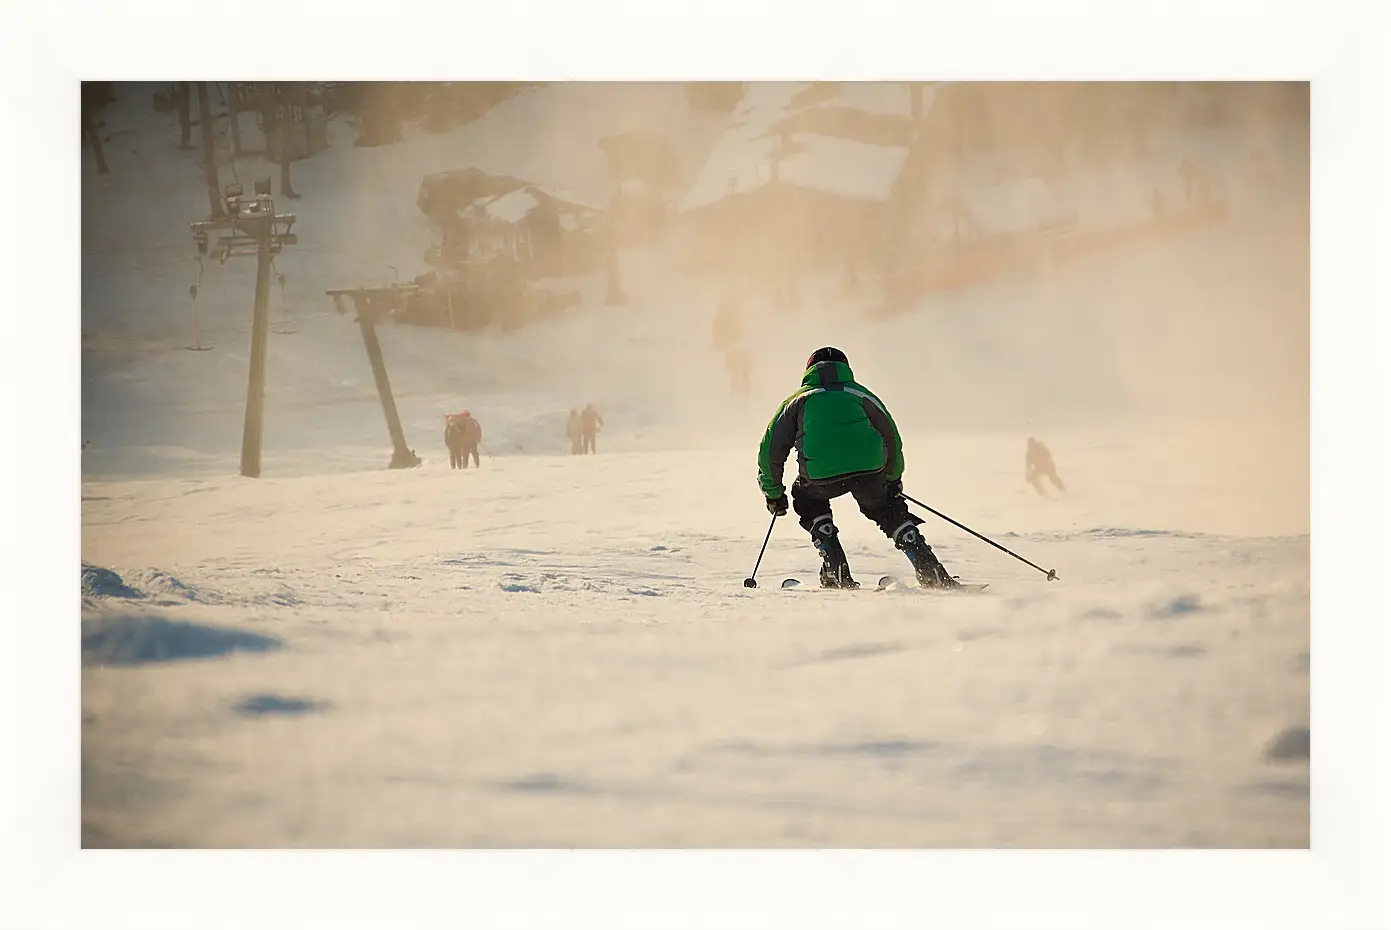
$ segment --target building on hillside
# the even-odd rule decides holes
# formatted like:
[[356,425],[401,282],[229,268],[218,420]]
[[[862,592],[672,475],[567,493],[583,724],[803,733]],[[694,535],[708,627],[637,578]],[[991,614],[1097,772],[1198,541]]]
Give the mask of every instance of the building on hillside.
[[600,236],[601,211],[572,193],[545,187],[513,177],[489,174],[473,168],[426,176],[416,202],[440,229],[441,242],[426,252],[425,263],[440,269],[454,269],[466,263],[499,258],[518,263],[521,276],[529,278],[569,276],[593,270],[603,261]]
[[419,207],[439,229],[440,240],[425,251],[424,261],[432,270],[416,277],[410,291],[396,298],[389,315],[396,322],[460,329],[475,329],[495,325],[509,330],[563,310],[581,300],[573,277],[600,269],[608,252],[601,227],[603,212],[572,193],[511,177],[472,168],[426,175],[416,198]]
[[1046,259],[1048,242],[1074,233],[1079,215],[1070,201],[1044,179],[1031,177],[1004,181],[994,185],[937,192],[915,213],[904,237],[898,261],[886,276],[884,292],[886,303],[895,305],[923,291],[953,288],[990,279]]
[[899,186],[914,135],[912,92],[908,84],[764,84],[751,84],[678,207],[682,228],[691,236],[694,261],[739,276],[764,277],[778,290],[785,279],[809,270],[850,269],[883,262]]
[[[1178,234],[1225,219],[1225,208],[1211,186],[1199,183],[1203,170],[1187,152],[1190,124],[1210,118],[1203,109],[1211,95],[1199,85],[1156,85],[1039,83],[1031,84],[992,83],[939,86],[933,89],[935,116],[920,121],[908,173],[920,176],[916,204],[905,205],[903,234],[892,238],[900,247],[886,276],[884,312],[902,309],[923,292],[963,287],[1022,272],[1047,278],[1056,262],[1161,236]],[[1235,93],[1222,101],[1235,111],[1245,107],[1266,112]]]

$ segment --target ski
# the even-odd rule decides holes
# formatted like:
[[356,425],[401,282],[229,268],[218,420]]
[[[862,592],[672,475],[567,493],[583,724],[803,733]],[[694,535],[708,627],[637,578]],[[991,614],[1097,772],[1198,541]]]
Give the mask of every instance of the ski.
[[823,588],[819,584],[804,586],[800,580],[796,578],[789,577],[783,580],[780,586],[784,589],[795,589],[805,587],[809,590],[815,590],[836,591],[840,590],[853,591],[859,590],[863,591],[884,590],[870,586],[860,585],[853,588]]
[[982,592],[989,588],[989,583],[958,583],[956,587],[948,588],[925,587],[916,583],[916,581],[905,583],[901,581],[895,576],[885,575],[880,578],[875,590],[903,589],[908,590],[915,589],[934,594],[971,593],[977,593]]
[[[961,583],[956,587],[948,589],[940,588],[926,588],[914,583],[903,583],[896,576],[886,575],[881,577],[875,585],[871,586],[862,585],[854,589],[823,589],[827,590],[850,590],[883,591],[898,589],[910,590],[914,589],[933,594],[972,593],[982,592],[989,588],[989,583]],[[791,589],[803,587],[802,583],[798,578],[790,577],[783,580],[780,586],[784,589]],[[818,587],[814,590],[824,590]]]

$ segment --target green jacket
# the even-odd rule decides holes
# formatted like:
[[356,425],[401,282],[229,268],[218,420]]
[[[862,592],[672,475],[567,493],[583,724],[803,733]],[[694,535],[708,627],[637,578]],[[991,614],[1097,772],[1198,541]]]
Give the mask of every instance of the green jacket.
[[850,366],[840,362],[819,362],[806,370],[799,390],[781,404],[766,430],[759,448],[759,484],[767,499],[774,499],[785,493],[783,482],[784,465],[792,449],[798,452],[798,474],[806,483],[817,484],[850,475],[883,470],[888,480],[901,478],[904,468],[901,438],[896,425],[883,403],[872,392],[855,382]]

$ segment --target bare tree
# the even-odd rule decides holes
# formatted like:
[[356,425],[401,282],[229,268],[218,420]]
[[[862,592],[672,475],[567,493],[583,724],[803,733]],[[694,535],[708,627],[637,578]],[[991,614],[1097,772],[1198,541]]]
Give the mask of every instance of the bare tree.
[[110,174],[110,169],[104,157],[100,136],[94,117],[94,113],[98,105],[96,101],[97,95],[91,88],[91,82],[85,82],[82,86],[81,112],[82,136],[84,143],[92,148],[98,174]]
[[187,150],[192,149],[191,138],[192,117],[191,108],[192,91],[188,82],[180,82],[175,85],[175,100],[178,110],[178,116],[180,125],[181,139],[178,148]]
[[281,167],[280,192],[282,196],[293,199],[298,199],[300,195],[294,191],[291,182],[291,163],[293,159],[293,146],[290,136],[292,124],[291,104],[287,97],[282,84],[277,83],[272,85],[278,126],[279,156]]
[[202,144],[204,151],[204,168],[210,204],[210,217],[216,219],[226,215],[216,164],[214,120],[206,82],[198,82],[196,86],[200,117],[199,123]]
[[229,81],[225,86],[233,158],[242,155],[239,118],[240,112],[240,85]]

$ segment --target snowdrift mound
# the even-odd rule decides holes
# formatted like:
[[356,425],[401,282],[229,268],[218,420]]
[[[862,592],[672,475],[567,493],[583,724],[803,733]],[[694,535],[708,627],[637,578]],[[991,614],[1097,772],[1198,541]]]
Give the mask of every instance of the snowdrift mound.
[[120,575],[113,571],[84,561],[82,565],[81,585],[84,601],[108,598],[132,599],[144,597],[142,593],[124,582]]
[[141,599],[158,606],[211,605],[295,606],[301,602],[295,590],[277,577],[275,570],[253,570],[249,577],[240,572],[232,574],[237,586],[235,595],[205,584],[191,583],[159,568],[143,568],[128,572],[124,578],[110,569],[84,562],[82,572],[82,587],[84,606],[94,608],[109,603],[111,599]]
[[131,580],[144,594],[162,604],[182,603],[217,604],[225,602],[226,598],[222,593],[199,586],[192,585],[165,571],[155,568],[146,568],[130,573]]

